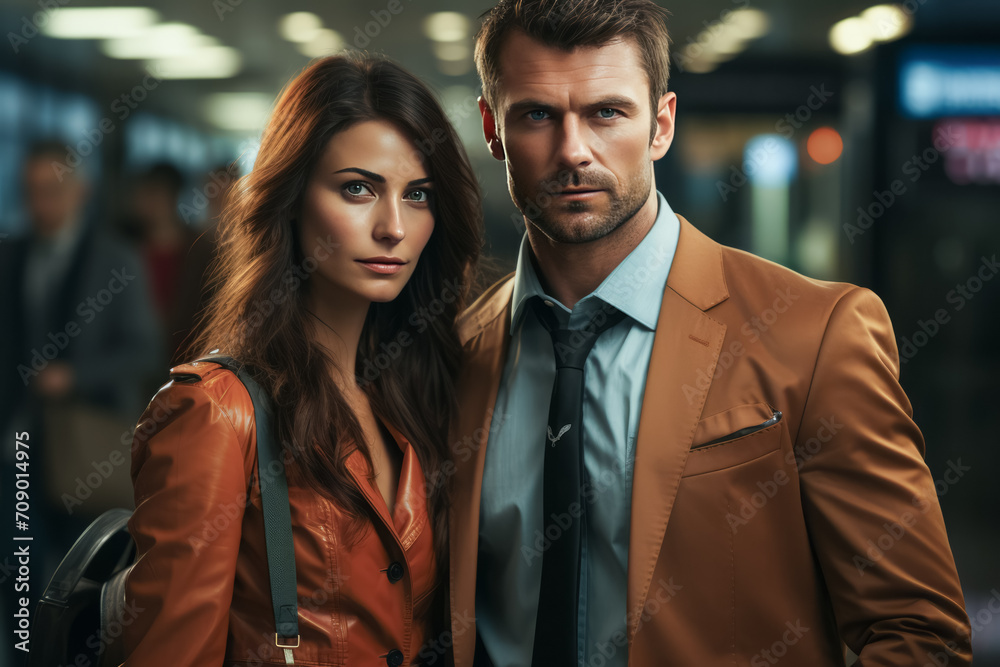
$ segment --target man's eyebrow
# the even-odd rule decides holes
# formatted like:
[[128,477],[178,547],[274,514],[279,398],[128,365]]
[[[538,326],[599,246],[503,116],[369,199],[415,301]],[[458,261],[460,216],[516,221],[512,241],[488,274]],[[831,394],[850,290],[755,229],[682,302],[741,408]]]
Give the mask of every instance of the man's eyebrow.
[[508,113],[525,112],[523,111],[534,110],[551,111],[555,109],[553,105],[535,100],[527,99],[515,102],[510,105],[508,109]]
[[625,97],[612,97],[602,99],[589,105],[590,108],[595,108],[599,109],[611,107],[623,107],[629,109],[635,109],[638,105],[632,99]]
[[[638,108],[637,103],[631,99],[626,97],[617,96],[613,97],[603,98],[587,105],[588,109],[598,109],[612,107],[620,107],[630,110],[634,110]],[[508,109],[508,113],[516,113],[525,112],[531,110],[539,110],[549,112],[553,112],[556,108],[554,105],[530,99],[513,102]]]
[[[343,173],[350,172],[357,173],[376,182],[385,184],[386,180],[385,177],[370,171],[364,169],[353,167],[349,167],[332,173]],[[419,185],[431,182],[433,178],[427,177],[419,179],[413,180],[408,183],[408,187]]]

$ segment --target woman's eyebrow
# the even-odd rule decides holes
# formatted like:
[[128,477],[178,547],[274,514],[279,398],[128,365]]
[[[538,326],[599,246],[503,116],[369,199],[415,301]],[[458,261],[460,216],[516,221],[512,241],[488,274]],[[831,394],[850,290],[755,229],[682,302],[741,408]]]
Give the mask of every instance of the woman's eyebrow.
[[386,179],[382,176],[373,172],[363,169],[355,167],[344,168],[332,173],[339,173],[352,172],[357,173],[379,183],[385,183]]
[[[367,170],[355,167],[349,167],[333,172],[334,173],[343,173],[350,172],[357,173],[376,182],[384,184],[386,181],[385,177]],[[415,186],[433,181],[429,176],[421,179],[417,179],[409,182],[407,186]]]

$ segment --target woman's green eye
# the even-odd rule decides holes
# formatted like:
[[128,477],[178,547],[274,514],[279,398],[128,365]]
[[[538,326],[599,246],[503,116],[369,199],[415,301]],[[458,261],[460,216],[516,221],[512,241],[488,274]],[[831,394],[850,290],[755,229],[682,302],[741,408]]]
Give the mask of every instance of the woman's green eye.
[[428,201],[429,197],[429,193],[424,190],[416,190],[409,193],[410,199],[415,202],[422,203]]
[[344,186],[347,192],[352,195],[359,195],[363,194],[365,190],[365,186],[359,183],[351,183]]

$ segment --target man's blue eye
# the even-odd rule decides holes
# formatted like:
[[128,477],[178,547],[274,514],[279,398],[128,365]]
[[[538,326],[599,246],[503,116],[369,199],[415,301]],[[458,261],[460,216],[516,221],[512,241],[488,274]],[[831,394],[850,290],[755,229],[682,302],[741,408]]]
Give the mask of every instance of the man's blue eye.
[[604,108],[599,111],[601,118],[608,119],[613,118],[617,113],[616,109],[610,108]]
[[539,110],[534,110],[528,113],[530,119],[535,120],[543,120],[547,114],[545,111]]

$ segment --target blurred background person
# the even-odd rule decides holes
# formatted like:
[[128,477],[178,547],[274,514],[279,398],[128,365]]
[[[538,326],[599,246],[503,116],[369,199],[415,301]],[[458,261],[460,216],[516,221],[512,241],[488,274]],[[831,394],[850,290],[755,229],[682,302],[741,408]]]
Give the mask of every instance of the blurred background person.
[[14,417],[24,419],[23,408],[39,399],[54,399],[74,396],[123,415],[137,415],[144,403],[137,393],[143,379],[159,361],[160,338],[156,328],[145,271],[135,253],[103,229],[99,221],[85,218],[84,211],[90,186],[80,169],[65,169],[66,146],[53,140],[33,144],[23,166],[24,199],[30,227],[26,235],[5,239],[0,245],[0,262],[4,288],[0,293],[0,317],[4,322],[0,350],[4,356],[2,422],[9,425]]
[[[162,361],[162,342],[149,297],[144,270],[135,252],[103,230],[99,221],[84,214],[91,186],[82,167],[68,168],[65,143],[44,140],[31,146],[23,165],[22,177],[25,208],[30,226],[26,234],[0,242],[0,350],[3,378],[0,384],[0,420],[7,441],[20,431],[30,434],[30,502],[34,551],[30,593],[35,600],[60,559],[104,501],[95,499],[108,493],[127,504],[128,465],[108,468],[107,462],[113,451],[128,458],[120,440],[141,413],[151,373]],[[3,507],[13,509],[14,446],[3,449]],[[88,478],[97,469],[92,464],[109,474]]]
[[[165,357],[175,364],[182,359],[181,347],[191,332],[198,310],[204,305],[203,294],[207,267],[214,253],[214,226],[202,231],[196,225],[203,216],[211,223],[211,216],[221,211],[221,203],[231,181],[225,174],[203,184],[196,200],[197,209],[187,205],[184,209],[186,220],[182,218],[179,206],[185,179],[181,171],[170,162],[157,162],[138,175],[133,193],[131,216],[126,220],[125,228],[137,244],[149,278],[154,305],[162,327]],[[210,198],[205,194],[211,187],[219,194]],[[207,215],[195,216],[202,209]]]
[[181,220],[178,213],[178,200],[184,184],[184,177],[176,167],[168,163],[158,163],[139,175],[133,196],[133,202],[139,234],[140,250],[150,282],[155,307],[161,319],[167,323],[172,315],[178,300],[178,289],[182,261],[194,238],[194,233]]

